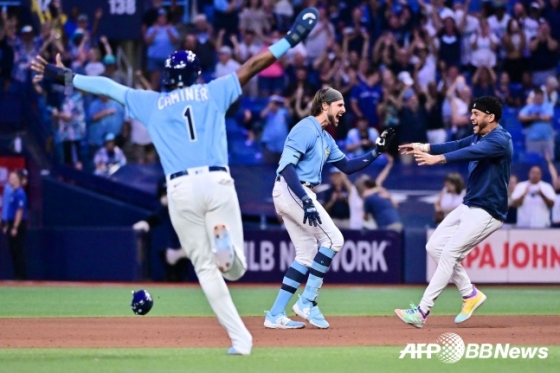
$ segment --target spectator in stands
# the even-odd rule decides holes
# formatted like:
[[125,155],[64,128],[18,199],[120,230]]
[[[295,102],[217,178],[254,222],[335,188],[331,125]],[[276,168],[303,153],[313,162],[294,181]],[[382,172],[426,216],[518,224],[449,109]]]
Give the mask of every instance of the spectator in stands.
[[421,44],[416,47],[415,52],[413,59],[415,61],[413,74],[415,82],[417,83],[418,87],[424,91],[428,90],[428,85],[435,82],[436,78],[437,62],[435,57],[430,51],[427,45]]
[[430,82],[427,88],[427,91],[421,101],[423,101],[426,109],[427,123],[427,135],[428,143],[435,144],[445,143],[447,139],[447,131],[446,133],[442,112],[442,108],[444,99],[444,95],[437,90],[436,82]]
[[[193,51],[199,58],[201,69],[201,77],[204,82],[209,82],[213,76],[216,63],[216,52],[214,40],[208,37],[200,38],[196,35],[188,32],[183,40],[182,49]],[[200,41],[204,39],[204,42]]]
[[[261,45],[257,38],[253,30],[250,29],[243,32],[242,40],[240,42],[235,34],[230,36],[233,47],[233,55],[236,61],[242,64],[258,53],[261,49]],[[258,79],[255,75],[243,88],[244,94],[253,97],[258,97]]]
[[519,178],[515,174],[511,174],[510,179],[508,185],[508,213],[504,222],[506,224],[511,225],[515,225],[517,222],[517,208],[514,204],[512,197],[513,192],[519,182]]
[[17,42],[14,48],[14,62],[13,79],[21,83],[31,83],[31,73],[30,66],[31,62],[39,52],[40,45],[38,45],[34,39],[33,30],[32,26],[26,25],[21,28],[21,36],[17,40]]
[[355,128],[352,128],[348,133],[346,139],[346,153],[349,158],[358,157],[371,151],[375,148],[375,140],[379,137],[379,133],[374,127],[369,127],[367,119],[362,117],[357,117],[355,124]]
[[438,57],[441,68],[447,68],[450,66],[461,66],[461,34],[457,27],[451,11],[445,13],[445,17],[443,20],[443,28],[439,31],[435,40],[437,51],[438,49]]
[[263,162],[266,164],[278,164],[283,150],[285,140],[288,134],[288,124],[290,121],[288,110],[284,106],[284,98],[277,95],[270,96],[269,104],[261,111],[260,116],[264,123],[261,141],[263,145]]
[[102,75],[105,71],[105,67],[101,60],[101,53],[98,47],[94,47],[89,50],[88,57],[88,62],[86,63],[84,68],[86,75],[91,76],[97,76]]
[[365,80],[354,87],[351,92],[351,98],[350,102],[353,113],[357,117],[367,118],[369,126],[375,127],[380,125],[377,107],[383,100],[383,91],[380,82],[379,70],[371,66],[366,72]]
[[[232,49],[228,46],[225,45],[218,48],[218,63],[216,64],[215,73],[216,78],[220,78],[234,72],[239,68],[240,64],[236,60],[232,58]],[[222,33],[220,31],[219,35]]]
[[309,61],[313,61],[319,57],[320,57],[326,45],[328,45],[330,39],[335,39],[335,29],[331,22],[329,21],[327,11],[325,7],[319,7],[319,19],[317,24],[310,33],[305,42],[305,46],[307,51],[307,57]]
[[70,95],[65,95],[60,111],[55,108],[52,111],[52,117],[58,127],[58,140],[62,143],[63,157],[63,162],[78,169],[82,169],[82,161],[80,145],[86,134],[86,117],[82,92],[78,90],[74,90]]
[[450,86],[447,93],[447,97],[450,103],[451,109],[451,122],[453,137],[455,139],[460,139],[472,134],[472,126],[470,120],[470,112],[472,96],[470,87],[465,83],[464,78],[460,77]]
[[53,28],[51,21],[47,21],[41,25],[41,34],[35,38],[36,44],[40,46],[38,53],[44,58],[48,61],[52,60],[57,53],[64,53],[64,46],[62,42],[62,37],[61,33]]
[[28,210],[26,194],[22,186],[22,175],[16,171],[12,171],[9,176],[8,182],[12,191],[10,200],[3,205],[6,210],[6,221],[3,227],[3,232],[7,237],[9,250],[12,258],[15,280],[23,280],[27,279],[27,274],[25,250],[24,246],[27,227]]
[[472,78],[473,90],[473,96],[476,97],[491,95],[494,93],[494,89],[497,79],[496,74],[492,68],[485,66],[481,66],[476,68],[475,72]]
[[232,34],[237,34],[239,27],[239,14],[243,1],[239,0],[214,0],[214,28],[221,28],[225,29],[226,33],[226,37]]
[[449,213],[461,204],[466,193],[464,180],[459,173],[448,173],[444,180],[444,187],[440,192],[437,200],[434,205],[435,214],[434,221],[439,224]]
[[105,76],[120,84],[126,85],[127,79],[124,73],[117,68],[116,59],[113,54],[108,54],[103,57],[103,63],[105,70],[103,74]]
[[[398,135],[398,143],[403,144],[415,142],[423,143],[427,143],[427,133],[428,121],[426,109],[422,104],[421,106],[418,96],[412,91],[404,95],[404,104],[402,108],[399,112],[399,119],[400,125]],[[403,163],[410,164],[414,161],[412,156],[402,155],[401,159]]]
[[508,23],[511,18],[507,12],[507,2],[503,0],[493,1],[494,10],[494,14],[488,17],[488,23],[490,27],[491,32],[497,36],[500,41],[506,32]]
[[398,205],[392,198],[390,193],[385,188],[377,185],[376,181],[372,180],[364,180],[364,187],[363,197],[364,201],[364,211],[366,215],[371,215],[375,221],[378,229],[393,230],[401,233],[403,226],[397,209]]
[[554,133],[552,125],[553,109],[552,104],[544,102],[544,92],[539,88],[534,89],[533,103],[523,107],[519,113],[518,117],[522,124],[527,127],[526,136],[526,143],[525,150],[529,153],[537,153],[544,157],[547,154],[554,154]]
[[[549,104],[555,107],[558,103],[558,89],[559,85],[558,80],[555,76],[550,76],[546,79],[546,83],[540,87],[543,93],[544,102]],[[534,98],[535,94],[534,90],[529,93],[529,95],[527,98],[527,104],[533,103]]]
[[[549,24],[550,25],[560,25],[560,0],[550,0],[546,2],[545,9],[543,15]],[[551,32],[552,37],[556,40],[560,42],[560,27],[552,27]]]
[[125,165],[127,162],[126,158],[122,150],[116,145],[115,140],[116,138],[114,134],[109,133],[104,136],[104,145],[96,152],[94,157],[95,171],[95,175],[109,177],[121,167]]
[[[268,97],[272,95],[279,95],[283,94],[284,86],[284,68],[282,63],[282,59],[276,61],[270,66],[262,71],[258,75],[258,82],[259,92],[262,97]],[[265,39],[265,45],[261,46],[261,50],[265,50],[271,45],[280,39],[280,34],[276,29],[266,41]]]
[[558,41],[553,38],[550,31],[550,27],[546,21],[540,23],[538,34],[528,43],[531,51],[531,65],[533,73],[533,85],[540,86],[545,84],[547,77],[555,75],[558,62]]
[[268,33],[270,29],[270,24],[267,15],[262,6],[262,0],[250,0],[248,5],[244,7],[239,16],[239,27],[242,32],[249,31],[253,33],[259,38]]
[[[521,28],[518,20],[510,18],[505,35],[502,37],[502,41],[505,52],[505,58],[503,68],[505,72],[507,72],[512,83],[521,83],[522,71],[528,67],[524,64],[526,51],[528,42],[527,43],[526,35]],[[516,6],[521,4],[522,3],[517,3]]]
[[495,34],[490,31],[490,26],[486,20],[482,20],[480,23],[480,30],[472,36],[470,42],[471,42],[472,50],[471,64],[475,67],[482,67],[495,68],[497,61],[497,51],[500,40]]
[[523,106],[521,99],[520,90],[515,91],[510,88],[510,79],[508,73],[504,71],[500,75],[499,80],[494,90],[494,95],[499,98],[502,103],[507,106],[514,108],[518,108]]
[[149,74],[149,79],[152,86],[155,90],[159,90],[161,71],[164,66],[166,58],[175,50],[175,45],[178,41],[179,35],[175,27],[168,22],[168,18],[166,10],[163,8],[159,8],[158,15],[156,22],[146,32],[144,36],[144,41],[148,47],[147,54],[148,59],[147,63],[147,67]]
[[542,181],[542,169],[538,166],[533,166],[529,172],[529,180],[518,183],[513,192],[511,197],[513,201],[513,206],[518,207],[517,214],[517,227],[524,228],[545,228],[549,227],[551,223],[550,218],[551,209],[554,205],[556,196],[554,189],[549,183]]
[[466,68],[471,65],[472,47],[471,38],[480,31],[480,23],[479,18],[469,13],[469,8],[471,1],[468,0],[464,2],[458,1],[454,1],[453,6],[454,14],[454,18],[459,30],[462,34],[461,53],[461,65]]
[[553,162],[553,156],[546,154],[546,160],[548,165],[549,173],[551,174],[552,184],[556,194],[553,207],[552,208],[551,221],[552,219],[552,227],[560,228],[560,178]]
[[0,24],[0,91],[4,91],[6,89],[5,86],[9,83],[14,63],[14,53],[13,49],[9,44],[6,36],[5,25]]
[[[541,7],[539,3],[533,0],[529,6],[528,15],[519,19],[521,23],[527,41],[529,41],[536,37],[538,33],[540,21],[540,15]],[[514,8],[524,7],[522,3],[516,3]]]
[[111,133],[116,136],[117,145],[122,145],[122,138],[121,134],[124,121],[124,115],[123,106],[113,100],[111,100],[104,96],[100,96],[91,103],[89,108],[88,139],[92,155],[101,145],[102,147],[104,141],[103,138],[107,133]]
[[390,66],[393,62],[394,54],[395,56],[398,46],[392,33],[384,31],[381,36],[377,40],[374,45],[372,56],[373,61],[374,65],[379,65]]
[[350,213],[349,196],[352,189],[352,185],[347,176],[335,167],[332,167],[329,174],[330,183],[329,187],[323,194],[322,199],[322,204],[326,211],[328,212],[336,226],[340,229],[349,229],[350,225]]

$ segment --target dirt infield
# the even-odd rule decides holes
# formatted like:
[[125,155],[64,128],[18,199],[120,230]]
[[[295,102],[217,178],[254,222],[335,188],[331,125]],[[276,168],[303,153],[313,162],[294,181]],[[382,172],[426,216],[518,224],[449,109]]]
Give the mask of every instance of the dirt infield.
[[[476,316],[459,326],[455,325],[452,316],[431,316],[423,329],[416,329],[403,323],[395,317],[330,317],[331,329],[321,330],[309,326],[302,330],[269,330],[261,326],[265,317],[245,317],[244,321],[253,335],[255,347],[338,346],[363,346],[386,345],[403,346],[407,343],[433,343],[440,334],[447,332],[454,332],[460,335],[466,343],[509,343],[517,345],[560,345],[560,316]],[[229,347],[229,340],[215,318],[204,317],[123,317],[112,318],[0,318],[0,348],[43,348],[138,347]]]

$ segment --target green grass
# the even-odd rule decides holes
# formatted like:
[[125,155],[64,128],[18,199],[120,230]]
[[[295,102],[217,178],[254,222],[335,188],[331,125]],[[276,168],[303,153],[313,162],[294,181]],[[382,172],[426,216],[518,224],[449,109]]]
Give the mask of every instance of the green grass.
[[252,356],[226,356],[223,349],[23,349],[0,349],[0,372],[20,373],[27,372],[40,373],[63,372],[97,373],[102,372],[136,373],[177,372],[223,372],[232,373],[267,372],[316,372],[320,373],[339,372],[401,372],[428,373],[439,372],[494,373],[501,372],[516,373],[557,371],[560,364],[560,347],[549,347],[549,356],[545,359],[522,360],[518,359],[463,359],[454,364],[443,364],[435,356],[430,359],[399,359],[399,353],[402,347],[348,347],[346,348],[282,348],[254,349]]
[[[130,310],[131,290],[138,289],[138,285],[117,287],[0,287],[0,298],[2,302],[0,309],[0,317],[69,317],[134,316]],[[407,307],[410,301],[419,302],[425,287],[328,287],[328,284],[321,292],[319,299],[322,310],[330,315],[392,315],[393,309]],[[483,286],[482,290],[487,294],[488,300],[477,314],[556,314],[560,314],[560,287],[499,287]],[[143,285],[154,297],[154,307],[147,317],[162,316],[206,316],[213,315],[201,289],[197,287],[159,287],[155,285]],[[277,294],[278,286],[248,288],[233,288],[231,292],[241,316],[262,316],[264,310],[269,309]],[[460,295],[454,287],[448,287],[437,301],[433,311],[435,315],[455,315],[460,308]]]

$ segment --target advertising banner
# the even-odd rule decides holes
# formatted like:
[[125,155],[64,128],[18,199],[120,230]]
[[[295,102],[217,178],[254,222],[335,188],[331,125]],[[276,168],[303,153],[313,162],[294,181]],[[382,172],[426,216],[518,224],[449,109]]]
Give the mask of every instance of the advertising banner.
[[[503,229],[494,233],[475,247],[462,263],[473,282],[492,283],[560,283],[560,229]],[[436,268],[436,263],[427,255],[427,282],[431,278]],[[434,230],[427,230],[428,239]]]
[[[402,239],[400,234],[392,231],[371,231],[364,233],[357,231],[344,231],[345,244],[340,252],[336,255],[326,276],[326,281],[330,283],[402,283]],[[266,231],[252,230],[245,232],[245,248],[248,270],[240,282],[265,282],[280,283],[286,271],[295,258],[295,249],[286,231]]]

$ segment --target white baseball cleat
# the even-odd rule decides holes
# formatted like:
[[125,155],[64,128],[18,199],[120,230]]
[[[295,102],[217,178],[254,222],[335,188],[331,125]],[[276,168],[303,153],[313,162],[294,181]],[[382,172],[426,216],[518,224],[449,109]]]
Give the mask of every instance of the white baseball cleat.
[[215,247],[214,255],[216,264],[221,273],[227,273],[231,268],[234,262],[235,258],[235,251],[232,243],[230,237],[229,233],[227,229],[224,224],[220,224],[215,226],[213,231],[214,235]]

